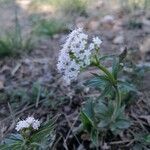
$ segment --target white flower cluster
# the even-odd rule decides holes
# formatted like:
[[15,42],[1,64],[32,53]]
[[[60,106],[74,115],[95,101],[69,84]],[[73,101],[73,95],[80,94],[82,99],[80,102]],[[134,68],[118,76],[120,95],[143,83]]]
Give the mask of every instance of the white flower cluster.
[[40,125],[40,121],[35,119],[33,118],[35,117],[29,117],[24,120],[19,121],[17,124],[15,129],[18,131],[19,131],[23,129],[31,127],[35,130],[39,130],[38,129]]
[[78,28],[78,29],[72,31],[69,35],[67,39],[65,44],[64,44],[59,56],[58,61],[57,67],[60,73],[62,73],[63,77],[63,78],[68,85],[72,82],[70,81],[76,80],[80,70],[86,67],[91,64],[90,63],[91,59],[92,51],[93,50],[100,47],[100,44],[103,42],[97,37],[93,38],[93,42],[90,44],[88,44],[88,35],[84,33],[82,28]]

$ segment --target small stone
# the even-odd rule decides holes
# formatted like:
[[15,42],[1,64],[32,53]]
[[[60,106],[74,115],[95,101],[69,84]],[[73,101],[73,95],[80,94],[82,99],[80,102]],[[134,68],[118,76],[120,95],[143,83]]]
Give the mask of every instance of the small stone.
[[113,24],[114,22],[114,18],[115,20],[114,16],[110,15],[107,15],[103,17],[101,21],[103,23]]
[[89,21],[88,26],[87,24],[87,28],[91,31],[93,31],[98,30],[98,29],[100,25],[100,24],[99,20],[95,18],[95,19]]
[[117,36],[116,36],[113,41],[114,44],[123,44],[124,40],[124,37],[121,35]]
[[140,50],[143,54],[144,53],[150,52],[150,38],[146,38],[148,39],[145,39],[142,45],[140,45]]
[[142,21],[143,25],[149,26],[150,28],[150,20],[144,18]]
[[3,90],[4,88],[4,81],[0,80],[0,90]]

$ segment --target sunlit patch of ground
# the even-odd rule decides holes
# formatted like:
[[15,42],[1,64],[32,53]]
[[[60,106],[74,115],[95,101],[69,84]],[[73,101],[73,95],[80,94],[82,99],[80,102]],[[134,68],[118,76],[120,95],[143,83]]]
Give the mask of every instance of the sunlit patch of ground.
[[55,8],[55,7],[49,4],[43,4],[45,3],[41,4],[42,3],[38,4],[40,3],[35,3],[31,0],[16,0],[17,5],[21,8],[29,13],[54,13],[56,9]]

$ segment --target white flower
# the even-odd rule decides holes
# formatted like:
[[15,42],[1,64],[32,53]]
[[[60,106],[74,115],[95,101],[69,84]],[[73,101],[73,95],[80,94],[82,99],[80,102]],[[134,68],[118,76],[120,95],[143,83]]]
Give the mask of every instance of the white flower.
[[70,81],[76,80],[78,75],[83,68],[84,68],[91,64],[90,63],[92,52],[95,48],[99,47],[102,41],[97,37],[95,38],[93,38],[93,44],[92,42],[89,46],[88,41],[88,35],[84,33],[82,28],[78,28],[78,29],[72,31],[67,38],[67,39],[60,52],[60,54],[58,60],[57,68],[60,73],[62,74],[63,78],[68,85],[72,82]]
[[93,39],[93,43],[98,47],[100,47],[100,46],[102,42],[98,37],[94,37]]
[[40,126],[40,121],[36,120],[35,120],[32,125],[33,129],[38,130],[38,129]]
[[28,117],[28,119],[27,117],[25,121],[29,124],[31,124],[35,121],[34,117]]
[[21,131],[19,130],[30,128],[30,127],[36,130],[40,127],[40,122],[37,120],[33,118],[35,117],[29,117],[24,120],[19,121],[17,124],[15,129],[18,131]]
[[89,49],[92,50],[95,48],[94,43],[92,43],[89,45]]
[[24,119],[23,121],[19,121],[17,124],[15,129],[18,131],[19,131],[25,128],[29,128],[30,127],[30,123],[29,125]]

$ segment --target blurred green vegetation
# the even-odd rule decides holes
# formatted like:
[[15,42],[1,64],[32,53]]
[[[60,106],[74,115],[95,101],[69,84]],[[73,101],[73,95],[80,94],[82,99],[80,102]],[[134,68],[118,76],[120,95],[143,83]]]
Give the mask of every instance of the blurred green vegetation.
[[31,6],[46,5],[50,5],[54,6],[57,10],[60,10],[67,14],[69,13],[73,13],[84,14],[86,13],[87,2],[90,0],[34,0],[31,2]]
[[53,19],[46,20],[42,20],[38,21],[38,24],[36,26],[34,32],[35,30],[35,33],[42,35],[47,35],[51,37],[56,34],[68,31],[66,24],[63,20],[52,18]]
[[[29,8],[26,10],[30,12],[30,8],[32,13],[29,13],[29,23],[30,21],[30,17],[33,16],[32,19],[33,26],[30,26],[32,32],[32,30],[41,35],[47,35],[51,37],[56,34],[57,34],[68,31],[68,26],[72,26],[74,24],[75,18],[80,16],[83,15],[87,17],[88,16],[92,16],[93,11],[99,11],[99,15],[103,13],[101,9],[99,10],[95,10],[89,11],[89,6],[92,7],[95,3],[100,2],[97,0],[44,0],[31,0],[31,3],[29,4]],[[10,30],[10,31],[6,29],[7,33],[4,34],[6,35],[0,35],[0,57],[7,56],[15,55],[19,53],[23,50],[30,50],[34,47],[31,41],[33,37],[32,38],[29,34],[29,38],[25,39],[22,36],[22,31],[21,26],[20,28],[17,22],[16,23],[14,31]],[[115,5],[117,5],[123,9],[126,9],[132,12],[133,11],[137,9],[148,10],[150,7],[150,0],[106,0],[108,1],[103,0],[104,3],[109,6],[111,10]],[[20,10],[19,4],[18,6],[17,0],[0,0],[0,7],[3,7],[3,3],[4,4],[16,4],[11,7],[11,5],[8,5],[8,9],[13,9],[18,7]],[[54,7],[54,12],[51,13],[47,12],[36,12],[36,9],[31,9],[33,8],[37,8],[35,7],[38,6],[38,8],[42,8],[42,6],[50,6]],[[142,28],[142,26],[141,22],[132,19],[129,23],[128,27],[131,29]],[[46,14],[47,15],[48,13],[48,17],[44,18],[42,17]],[[107,9],[105,13],[110,12]],[[16,5],[17,7],[12,7],[15,6]]]
[[[150,8],[150,0],[119,0],[120,5],[122,6],[120,7],[124,7],[122,8],[128,7],[128,8],[133,10],[136,9],[143,9]],[[114,0],[117,2],[118,0]]]

